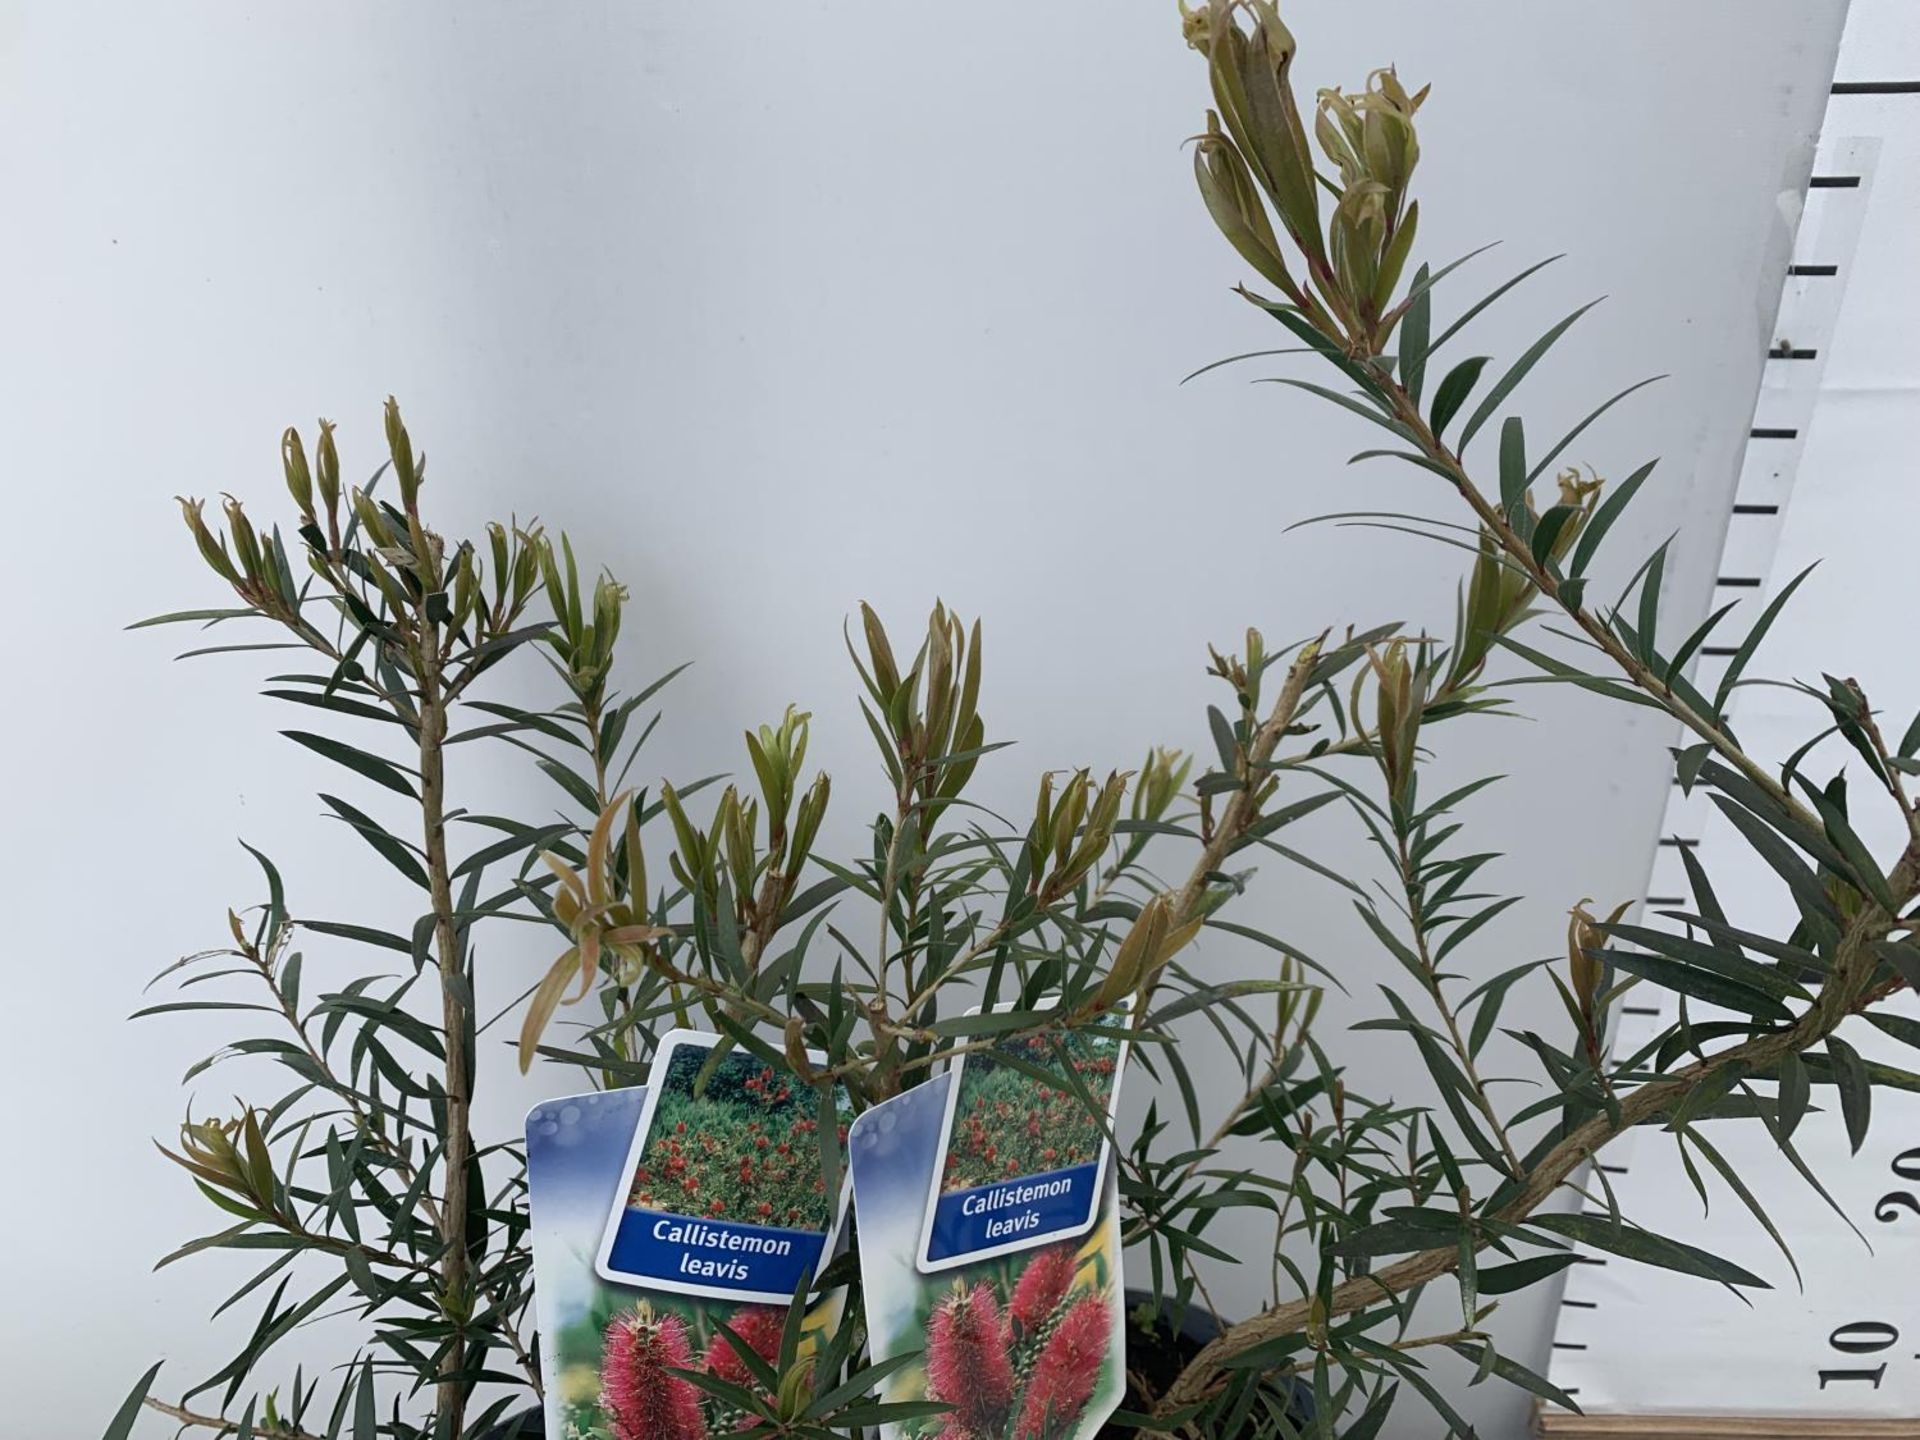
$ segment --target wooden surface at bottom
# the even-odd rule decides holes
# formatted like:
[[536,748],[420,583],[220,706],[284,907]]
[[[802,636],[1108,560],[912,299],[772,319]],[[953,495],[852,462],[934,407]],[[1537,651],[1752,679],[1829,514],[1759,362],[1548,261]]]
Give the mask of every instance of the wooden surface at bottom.
[[1537,1431],[1548,1440],[1920,1440],[1920,1419],[1871,1418],[1606,1415],[1575,1414],[1556,1409],[1542,1409],[1537,1416]]

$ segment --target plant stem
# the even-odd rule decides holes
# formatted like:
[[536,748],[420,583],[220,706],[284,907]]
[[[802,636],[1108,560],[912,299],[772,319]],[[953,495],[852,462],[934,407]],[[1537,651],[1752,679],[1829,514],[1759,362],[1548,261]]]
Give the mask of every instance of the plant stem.
[[[1185,883],[1171,895],[1171,927],[1187,924],[1198,914],[1211,879],[1258,818],[1260,790],[1279,744],[1293,724],[1328,632],[1324,632],[1302,648],[1288,669],[1281,691],[1267,717],[1250,737],[1243,760],[1240,789],[1235,790],[1210,839],[1206,841]],[[1157,972],[1148,982],[1135,1007],[1134,1020],[1136,1027],[1145,1021],[1147,1005],[1158,978]]]
[[[223,1417],[196,1412],[149,1396],[143,1401],[146,1407],[173,1420],[182,1427],[212,1428],[224,1433],[238,1433],[240,1422]],[[309,1432],[291,1427],[256,1424],[252,1427],[251,1434],[261,1440],[322,1440]]]
[[419,750],[424,848],[434,926],[434,944],[441,985],[446,1097],[445,1171],[440,1213],[442,1307],[454,1324],[440,1362],[436,1414],[444,1435],[457,1438],[463,1432],[468,1383],[463,1377],[466,1362],[469,1272],[467,1223],[472,1142],[470,1122],[472,1059],[468,1046],[469,1014],[465,998],[467,986],[458,946],[445,833],[444,798],[444,757],[448,704],[439,667],[438,627],[426,626],[418,670],[421,697]]
[[1408,843],[1409,835],[1397,804],[1394,808],[1398,865],[1415,947],[1434,1006],[1444,1021],[1451,1044],[1480,1111],[1498,1141],[1510,1178],[1523,1178],[1524,1168],[1477,1069],[1473,1052],[1460,1031],[1454,1010],[1442,991],[1438,969],[1429,944],[1426,918],[1412,854]]
[[1539,591],[1551,600],[1640,688],[1803,825],[1817,833],[1824,833],[1821,820],[1761,765],[1756,762],[1711,718],[1700,714],[1674,692],[1663,677],[1630,651],[1600,617],[1580,604],[1568,602],[1561,594],[1559,577],[1533,556],[1531,546],[1519,536],[1499,506],[1490,501],[1469,476],[1460,458],[1436,437],[1410,396],[1397,381],[1381,377],[1378,382],[1400,422],[1410,429],[1424,454],[1448,474],[1460,494],[1512,564],[1522,571]]

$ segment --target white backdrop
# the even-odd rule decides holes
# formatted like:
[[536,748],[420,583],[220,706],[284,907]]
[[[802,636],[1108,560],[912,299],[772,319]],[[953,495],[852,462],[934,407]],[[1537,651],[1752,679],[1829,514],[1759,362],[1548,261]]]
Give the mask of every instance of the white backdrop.
[[[1552,1377],[1590,1411],[1909,1418],[1920,1412],[1920,1376],[1913,1278],[1920,1270],[1920,1215],[1908,1208],[1920,1155],[1920,1095],[1887,1090],[1874,1098],[1872,1126],[1856,1157],[1829,1089],[1794,1141],[1847,1217],[1843,1221],[1799,1179],[1760,1126],[1730,1127],[1714,1143],[1767,1204],[1796,1257],[1803,1283],[1731,1194],[1721,1189],[1706,1217],[1668,1133],[1639,1132],[1607,1156],[1619,1202],[1644,1223],[1708,1247],[1765,1277],[1774,1288],[1746,1299],[1675,1276],[1612,1265],[1572,1271],[1556,1336]],[[1817,172],[1862,177],[1860,186],[1812,191],[1794,260],[1837,271],[1789,280],[1775,333],[1813,360],[1770,362],[1755,422],[1799,431],[1797,442],[1755,441],[1737,499],[1782,506],[1775,516],[1751,507],[1732,521],[1721,574],[1766,578],[1730,619],[1750,618],[1809,564],[1821,563],[1780,616],[1750,674],[1818,681],[1822,672],[1857,678],[1894,735],[1920,707],[1920,683],[1902,625],[1912,569],[1905,557],[1920,513],[1911,448],[1901,441],[1920,416],[1920,371],[1910,343],[1920,312],[1910,261],[1920,210],[1920,95],[1851,93],[1831,98]],[[1785,890],[1699,791],[1670,802],[1664,830],[1695,841],[1735,924],[1784,934],[1796,920]],[[1904,0],[1854,0],[1838,57],[1838,81],[1882,82],[1920,75],[1920,33]],[[1742,688],[1733,717],[1750,752],[1783,762],[1825,719],[1798,693],[1774,686]],[[1878,855],[1895,855],[1905,835],[1900,819],[1844,745],[1816,749],[1802,771],[1823,783],[1847,761],[1856,825]],[[1843,1034],[1866,1057],[1912,1070],[1914,1052],[1857,1019]],[[1689,894],[1677,852],[1665,848],[1654,866],[1649,896]],[[1658,1017],[1626,1018],[1617,1048],[1630,1050],[1674,1016],[1667,996]],[[1696,668],[1695,682],[1711,694],[1727,661],[1708,657]],[[1920,1016],[1920,998],[1907,993],[1892,1004]]]
[[[380,398],[400,394],[449,525],[515,511],[570,528],[635,591],[625,675],[699,661],[672,690],[653,766],[676,777],[735,765],[738,729],[796,700],[816,710],[815,758],[835,773],[838,842],[879,802],[838,626],[863,596],[905,628],[938,596],[986,620],[991,738],[1020,738],[977,781],[984,799],[1022,805],[1040,767],[1130,764],[1153,742],[1205,744],[1203,650],[1256,622],[1278,640],[1347,620],[1449,622],[1455,555],[1384,537],[1280,528],[1324,510],[1433,500],[1416,480],[1342,468],[1364,437],[1310,400],[1223,376],[1180,389],[1180,374],[1276,334],[1226,292],[1242,270],[1204,220],[1179,142],[1199,125],[1204,77],[1161,5],[889,7],[820,0],[760,9],[546,4],[285,7],[18,0],[0,8],[0,167],[11,220],[0,232],[0,427],[9,466],[5,742],[8,999],[1,1062],[15,1109],[13,1178],[0,1194],[0,1383],[11,1433],[89,1436],[150,1358],[170,1355],[163,1389],[206,1374],[248,1322],[202,1318],[244,1271],[218,1258],[148,1274],[153,1258],[210,1224],[202,1203],[148,1145],[181,1118],[177,1075],[228,1031],[212,1021],[122,1022],[152,971],[219,936],[222,909],[257,895],[237,834],[278,857],[306,914],[400,913],[405,900],[311,798],[325,767],[280,739],[246,658],[171,666],[168,637],[118,628],[141,613],[219,601],[178,529],[170,495],[230,490],[273,504],[279,427],[332,415],[352,472],[376,462]],[[1643,373],[1673,372],[1655,399],[1593,429],[1582,455],[1613,476],[1658,453],[1666,462],[1621,551],[1679,532],[1669,597],[1675,619],[1702,610],[1787,247],[1789,206],[1820,111],[1843,3],[1487,3],[1471,17],[1399,0],[1365,8],[1296,4],[1304,85],[1348,84],[1384,61],[1437,88],[1423,119],[1423,247],[1435,258],[1505,239],[1472,273],[1481,288],[1546,253],[1571,253],[1480,327],[1478,349],[1507,354],[1580,301],[1610,292],[1527,388],[1526,413],[1542,434]],[[1664,789],[1663,733],[1596,701],[1530,691],[1541,719],[1440,732],[1445,763],[1513,775],[1475,805],[1520,904],[1470,956],[1486,972],[1553,949],[1573,900],[1640,894]],[[1341,967],[1362,999],[1387,972],[1325,889],[1269,875],[1246,914]],[[1367,1091],[1417,1093],[1419,1067],[1380,1035],[1338,1036]],[[552,1075],[519,1085],[500,1053],[483,1075],[482,1120],[503,1131]],[[1500,1333],[1520,1359],[1544,1357],[1551,1297],[1510,1301]],[[1462,1401],[1495,1437],[1522,1433],[1523,1399],[1489,1384]],[[529,810],[549,796],[504,762],[453,777]],[[518,990],[542,953],[483,954],[483,1007]],[[1327,823],[1313,837],[1335,864],[1361,861],[1354,837]],[[238,1068],[196,1083],[203,1108],[249,1084]],[[1215,1297],[1245,1307],[1255,1291],[1225,1281]]]

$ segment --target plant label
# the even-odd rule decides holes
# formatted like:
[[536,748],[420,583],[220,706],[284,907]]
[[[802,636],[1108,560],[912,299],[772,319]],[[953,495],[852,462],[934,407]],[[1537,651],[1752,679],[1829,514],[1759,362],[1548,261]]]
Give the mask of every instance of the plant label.
[[[701,1372],[734,1387],[756,1388],[753,1370],[718,1327],[723,1324],[768,1364],[778,1356],[790,1297],[761,1305],[672,1293],[664,1285],[608,1281],[594,1266],[611,1201],[630,1192],[630,1149],[650,1092],[636,1087],[551,1099],[532,1108],[525,1126],[529,1220],[543,1379],[545,1434],[615,1440],[706,1440],[738,1426],[743,1415],[681,1372]],[[813,1298],[803,1322],[800,1354],[809,1357],[831,1342],[841,1323],[846,1291],[831,1287]]]
[[831,1123],[840,1133],[829,1141],[837,1154],[851,1116],[844,1094],[827,1113],[789,1072],[716,1035],[676,1029],[660,1039],[649,1077],[646,1098],[600,1243],[595,1269],[604,1279],[703,1297],[784,1304],[824,1265],[843,1214],[842,1188],[827,1175],[820,1126]]
[[921,1270],[932,1272],[1087,1234],[1097,1217],[1127,1046],[1115,1035],[1078,1030],[1012,1039],[956,1058],[949,1072],[941,1149],[929,1183],[918,1260]]
[[[1000,1046],[974,1052],[965,1064],[860,1114],[850,1129],[848,1158],[860,1228],[859,1253],[870,1357],[875,1364],[900,1360],[879,1393],[883,1402],[940,1402],[939,1411],[878,1427],[885,1440],[1091,1440],[1125,1395],[1124,1302],[1116,1180],[1107,1152],[1112,1099],[1125,1046],[1083,1034],[1094,1045],[1049,1053],[1043,1062],[1022,1048],[1008,1065]],[[1080,1089],[1097,1097],[1092,1111],[1076,1096],[1086,1127],[1044,1109],[1057,1087],[1041,1084],[1034,1073],[1075,1058],[1107,1060]],[[939,1241],[939,1207],[965,1207],[965,1195],[1010,1194],[1025,1198],[989,1204],[983,1213],[1006,1218],[1029,1209],[1038,1217],[1009,1235],[962,1227],[951,1242]],[[1001,1123],[1025,1106],[1007,1151],[999,1139],[952,1131],[996,1072],[980,1115]],[[1034,1135],[1025,1121],[1038,1117],[1042,1134]],[[923,1262],[932,1235],[937,1258]],[[1064,1172],[1068,1188],[1052,1189]],[[1035,1198],[1023,1186],[1049,1192]]]

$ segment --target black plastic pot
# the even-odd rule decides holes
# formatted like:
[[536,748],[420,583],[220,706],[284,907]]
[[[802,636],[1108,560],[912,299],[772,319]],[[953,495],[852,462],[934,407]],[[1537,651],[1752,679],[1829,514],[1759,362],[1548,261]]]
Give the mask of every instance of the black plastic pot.
[[[1147,1291],[1130,1289],[1125,1292],[1127,1312],[1127,1363],[1130,1381],[1124,1407],[1136,1411],[1146,1408],[1147,1400],[1133,1390],[1132,1376],[1144,1378],[1155,1394],[1162,1393],[1194,1356],[1221,1332],[1222,1326],[1211,1313],[1196,1305],[1189,1305],[1177,1330],[1171,1323],[1171,1307]],[[1304,1423],[1312,1414],[1312,1389],[1296,1379],[1293,1389],[1293,1419]],[[1108,1426],[1101,1430],[1096,1440],[1137,1440],[1139,1431]],[[1139,1322],[1143,1312],[1154,1313],[1154,1324],[1146,1327]]]
[[[1144,1377],[1156,1392],[1163,1390],[1201,1349],[1219,1333],[1221,1327],[1211,1314],[1196,1306],[1189,1306],[1178,1329],[1172,1325],[1168,1307],[1145,1290],[1125,1291],[1127,1322],[1127,1362],[1129,1374]],[[483,1440],[546,1440],[543,1416],[532,1409],[495,1427]],[[1310,1388],[1296,1381],[1294,1391],[1294,1415],[1303,1421],[1311,1417],[1312,1405]],[[1098,1440],[1135,1440],[1139,1432],[1107,1426],[1099,1432]],[[1137,1410],[1144,1401],[1130,1390],[1125,1407]],[[1149,1327],[1138,1323],[1142,1312],[1155,1313],[1155,1323]]]

